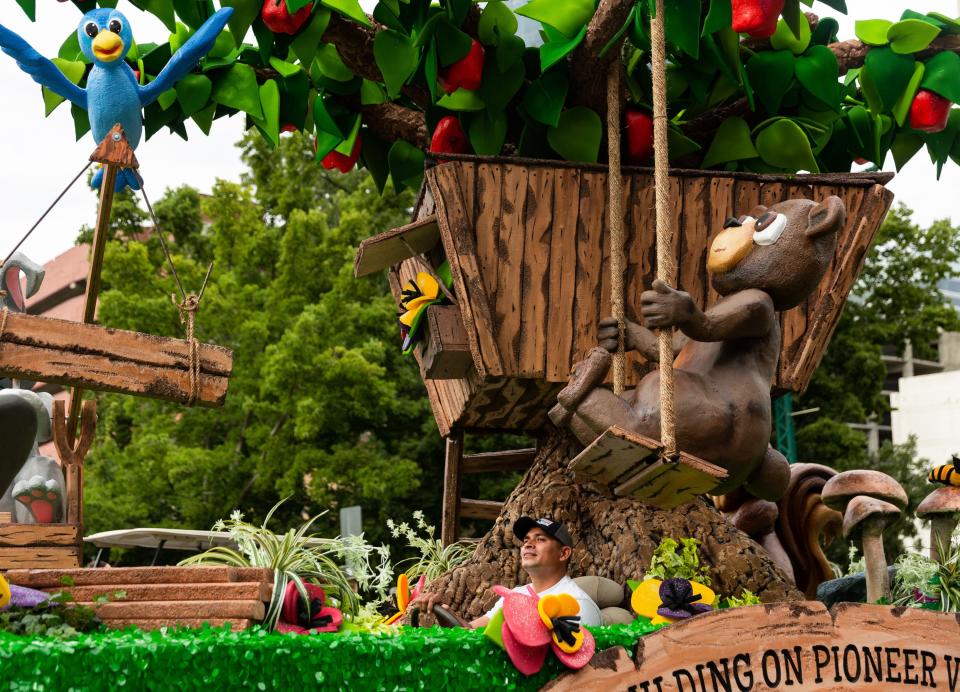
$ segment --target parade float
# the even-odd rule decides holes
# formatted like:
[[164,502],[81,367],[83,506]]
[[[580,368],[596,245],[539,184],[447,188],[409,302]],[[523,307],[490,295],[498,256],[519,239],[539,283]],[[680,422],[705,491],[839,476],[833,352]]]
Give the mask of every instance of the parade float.
[[[461,519],[493,520],[493,527],[455,568],[413,588],[402,575],[393,612],[372,622],[341,611],[353,597],[323,581],[272,569],[245,556],[218,554],[223,567],[79,569],[82,522],[82,461],[96,429],[93,405],[81,415],[79,389],[114,391],[196,405],[222,405],[232,364],[230,351],[198,342],[193,332],[203,289],[173,297],[188,338],[175,340],[23,315],[20,277],[28,262],[4,262],[4,284],[16,300],[1,313],[0,370],[4,375],[74,386],[71,410],[38,408],[27,393],[0,399],[0,422],[15,440],[1,462],[14,481],[48,417],[67,480],[43,478],[17,501],[29,505],[34,490],[66,498],[66,510],[0,526],[0,563],[22,610],[51,595],[92,608],[107,625],[163,630],[80,635],[61,643],[2,637],[11,679],[96,687],[119,675],[127,682],[197,686],[328,684],[361,688],[496,687],[666,690],[842,686],[957,685],[959,633],[953,592],[956,561],[947,526],[958,512],[951,482],[921,514],[933,517],[938,552],[923,565],[924,580],[896,608],[880,539],[884,526],[906,509],[906,497],[893,479],[872,471],[837,473],[824,464],[791,464],[770,445],[773,398],[807,388],[892,198],[880,167],[891,153],[899,169],[924,148],[939,168],[960,159],[960,23],[945,15],[904,10],[900,19],[857,21],[857,39],[838,41],[836,20],[802,13],[800,3],[717,0],[534,0],[514,11],[501,2],[380,0],[369,17],[355,0],[198,3],[161,0],[134,4],[162,21],[172,34],[167,44],[132,44],[129,21],[117,10],[76,2],[85,13],[52,62],[1,26],[0,47],[43,87],[47,101],[71,100],[78,132],[94,131],[100,200],[97,234],[106,232],[114,190],[145,188],[133,150],[143,133],[185,133],[187,119],[207,132],[217,119],[239,114],[270,143],[291,127],[313,135],[318,165],[347,172],[359,163],[383,186],[420,189],[411,224],[370,236],[356,251],[357,277],[388,269],[405,348],[416,361],[447,451],[440,546],[456,543]],[[437,593],[463,617],[476,617],[523,578],[511,527],[520,516],[553,516],[573,533],[575,575],[596,579],[598,605],[623,611],[630,623],[557,634],[567,606],[522,594],[487,633],[423,628],[435,615],[408,607],[416,592]],[[821,543],[840,533],[863,541],[867,605],[814,602],[818,587],[832,576]],[[504,503],[460,497],[462,474],[525,469],[525,477]],[[521,431],[537,439],[535,448],[466,455],[464,436]],[[251,627],[264,620],[279,631],[315,633],[309,637],[205,629],[166,631],[175,624]],[[84,322],[93,323],[102,255],[95,235]],[[519,15],[540,24],[541,43],[529,46],[517,33]],[[94,593],[109,587],[126,594],[113,602],[97,603]],[[209,652],[204,671],[189,653]],[[33,2],[17,0],[33,19]]]

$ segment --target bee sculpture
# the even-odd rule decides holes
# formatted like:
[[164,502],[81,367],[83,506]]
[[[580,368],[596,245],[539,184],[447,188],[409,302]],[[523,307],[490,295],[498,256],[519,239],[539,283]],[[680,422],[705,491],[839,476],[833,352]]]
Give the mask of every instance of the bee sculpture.
[[951,463],[940,465],[931,470],[928,476],[928,481],[934,483],[939,483],[950,486],[960,486],[960,456],[955,454],[952,457]]

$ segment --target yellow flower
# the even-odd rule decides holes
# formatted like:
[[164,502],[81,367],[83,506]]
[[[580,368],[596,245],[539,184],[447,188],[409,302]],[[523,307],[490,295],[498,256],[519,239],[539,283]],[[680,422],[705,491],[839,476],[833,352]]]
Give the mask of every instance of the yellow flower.
[[537,606],[541,621],[550,630],[553,641],[560,650],[566,653],[574,653],[582,647],[584,642],[584,635],[579,623],[580,606],[576,599],[568,593],[543,595],[538,601]]
[[7,606],[11,599],[11,592],[8,584],[2,574],[0,574],[0,608],[3,608]]
[[[641,582],[633,592],[631,599],[631,608],[639,615],[649,618],[652,624],[662,624],[676,622],[679,618],[667,617],[657,612],[665,605],[661,596],[661,587],[664,583],[660,580],[651,578]],[[695,581],[689,581],[693,595],[698,596],[697,605],[713,606],[717,595],[708,587]]]

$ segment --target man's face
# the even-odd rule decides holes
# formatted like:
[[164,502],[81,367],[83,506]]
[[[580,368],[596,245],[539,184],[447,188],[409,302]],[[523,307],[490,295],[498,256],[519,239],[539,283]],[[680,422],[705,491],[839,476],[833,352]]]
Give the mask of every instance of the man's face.
[[536,527],[529,530],[524,539],[521,550],[521,567],[528,572],[532,570],[543,569],[551,570],[560,567],[565,567],[572,551],[569,547],[563,545],[540,528]]

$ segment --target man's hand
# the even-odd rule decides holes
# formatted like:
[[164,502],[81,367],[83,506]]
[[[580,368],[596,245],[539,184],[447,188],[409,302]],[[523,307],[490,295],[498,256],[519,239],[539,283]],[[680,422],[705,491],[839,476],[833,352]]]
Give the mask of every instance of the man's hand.
[[641,313],[646,327],[653,329],[661,329],[683,325],[693,317],[695,310],[695,306],[689,294],[672,288],[662,281],[654,280],[651,290],[644,291],[641,297]]
[[[407,606],[409,609],[418,608],[421,614],[429,614],[435,617],[438,624],[444,627],[458,626],[463,627],[468,627],[472,626],[455,613],[445,604],[441,603],[441,593],[426,593],[421,595]],[[437,615],[433,610],[438,606],[448,613],[448,617],[445,620]]]

